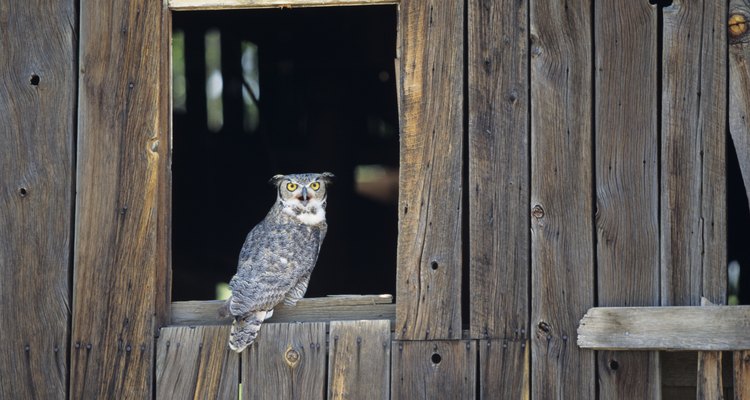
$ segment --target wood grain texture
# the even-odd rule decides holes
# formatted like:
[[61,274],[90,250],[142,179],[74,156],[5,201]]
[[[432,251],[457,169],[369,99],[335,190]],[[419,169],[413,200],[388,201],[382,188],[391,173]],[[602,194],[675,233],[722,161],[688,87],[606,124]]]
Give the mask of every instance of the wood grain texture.
[[[526,342],[529,325],[529,220],[527,212],[529,196],[528,67],[528,54],[527,3],[510,0],[481,1],[473,0],[468,2],[469,146],[469,220],[471,337],[476,338],[497,339],[517,342],[514,347]],[[524,350],[502,353],[520,357],[503,363],[510,367],[506,372],[514,375],[514,381],[520,384],[525,374]],[[517,390],[517,385],[507,385],[506,389]]]
[[157,268],[168,268],[160,264],[168,247],[158,230],[159,214],[170,211],[158,208],[164,204],[159,194],[160,186],[165,184],[163,158],[167,157],[169,132],[163,130],[165,116],[162,102],[165,83],[160,80],[169,64],[162,64],[164,36],[162,2],[138,0],[117,3],[88,1],[80,2],[80,56],[76,219],[70,393],[70,398],[149,398],[152,394],[155,327],[157,312],[157,295],[167,288],[157,286]]
[[450,399],[475,399],[476,387],[476,369],[477,363],[476,342],[469,340],[459,340],[455,341],[392,341],[392,361],[391,400]]
[[430,2],[419,0],[405,0],[400,4],[397,48],[400,107],[399,230],[397,256],[397,310],[396,335],[398,339],[457,339],[461,336],[462,206],[463,110],[463,39],[464,3],[459,1],[445,2]]
[[592,184],[592,48],[591,3],[587,0],[563,1],[530,1],[531,163],[531,323],[534,333],[531,338],[532,353],[531,398],[566,398],[593,399],[595,395],[595,369],[593,352],[579,349],[573,341],[578,320],[594,303],[594,264]]
[[156,399],[225,399],[230,400],[239,398],[239,355],[227,347],[230,328],[226,326],[199,326],[197,327],[169,327],[161,329],[157,345],[156,368]]
[[662,305],[699,305],[701,295],[718,304],[726,303],[726,196],[725,153],[727,104],[726,1],[722,0],[676,1],[663,11],[663,70],[661,172],[662,185],[661,206]]
[[478,341],[479,351],[479,400],[504,399],[523,399],[528,400],[530,396],[530,347],[528,341],[522,342],[510,340],[494,340],[489,339]]
[[733,378],[734,400],[746,400],[750,399],[750,350],[746,350],[744,351],[737,351],[733,352]]
[[340,6],[386,5],[398,4],[400,0],[169,0],[169,8],[174,11],[216,10],[222,10],[260,8],[290,8],[313,7]]
[[[388,295],[353,296],[331,296],[319,298],[302,298],[295,306],[291,307],[281,304],[276,307],[273,315],[269,322],[325,322],[337,320],[384,319],[395,321],[396,307],[392,302],[392,296]],[[214,325],[231,324],[231,318],[221,318],[218,314],[219,308],[225,303],[221,300],[211,300],[207,301],[183,301],[171,303],[171,325]]]
[[697,399],[723,399],[722,370],[722,353],[719,351],[714,351],[708,352],[702,351],[698,353],[697,380]]
[[[647,2],[622,0],[598,3],[595,7],[595,29],[595,167],[598,305],[603,306],[659,306],[659,265],[658,108],[658,9]],[[600,397],[609,399],[658,398],[660,391],[658,354],[640,353],[614,354],[608,352],[597,352]]]
[[0,399],[65,399],[67,391],[67,352],[69,336],[70,305],[69,276],[71,258],[76,94],[77,30],[76,1],[65,0],[56,2],[36,1],[4,1],[0,8],[0,150],[0,334],[3,350],[0,354]]
[[747,32],[750,32],[750,2],[746,0],[729,0],[729,17],[731,22],[732,15],[736,19],[733,25],[729,27],[729,55],[728,59],[729,67],[729,125],[731,136],[739,162],[747,197],[750,200],[750,130],[748,118],[748,113],[750,109],[750,36]]
[[258,338],[254,344],[242,353],[242,399],[325,399],[326,349],[326,323],[269,323],[262,326]]
[[582,318],[578,332],[578,345],[585,348],[617,350],[693,350],[704,351],[743,350],[750,349],[750,336],[746,334],[750,327],[750,306],[714,306],[706,307],[599,307],[590,309]]
[[374,321],[334,321],[330,322],[328,372],[328,399],[345,400],[358,400],[377,399],[386,400],[390,399],[391,323],[387,320],[378,320]]

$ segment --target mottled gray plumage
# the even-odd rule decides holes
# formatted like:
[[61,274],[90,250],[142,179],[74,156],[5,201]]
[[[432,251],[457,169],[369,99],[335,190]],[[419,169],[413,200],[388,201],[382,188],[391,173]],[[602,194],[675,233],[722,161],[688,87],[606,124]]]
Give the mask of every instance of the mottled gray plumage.
[[222,314],[228,314],[234,317],[228,346],[239,353],[254,341],[263,321],[271,316],[274,307],[282,301],[288,305],[294,305],[304,295],[322,243],[327,231],[325,212],[328,185],[333,177],[332,173],[309,174],[277,175],[270,180],[277,188],[277,199],[267,216],[250,231],[240,253],[237,272],[230,282],[232,294],[223,307]]

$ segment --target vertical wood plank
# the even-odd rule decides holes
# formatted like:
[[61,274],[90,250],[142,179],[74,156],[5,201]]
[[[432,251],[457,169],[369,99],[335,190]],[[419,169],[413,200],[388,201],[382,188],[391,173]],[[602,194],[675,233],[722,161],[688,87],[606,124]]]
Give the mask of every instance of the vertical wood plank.
[[399,37],[397,47],[398,64],[401,141],[399,196],[399,231],[397,257],[397,309],[396,336],[400,339],[457,339],[461,337],[462,201],[463,111],[463,38],[464,3],[460,1],[443,2],[415,0],[404,0],[400,6]]
[[392,341],[392,389],[391,400],[448,399],[474,399],[476,391],[475,381],[476,369],[476,342],[468,340],[458,341]]
[[65,399],[67,390],[67,353],[70,313],[69,272],[70,268],[73,197],[73,146],[75,131],[77,42],[77,15],[75,1],[64,0],[55,2],[37,1],[4,2],[0,7],[0,119],[0,336],[3,346],[0,356],[0,399]]
[[328,399],[346,400],[374,399],[388,400],[390,395],[390,357],[391,343],[390,320],[374,320],[372,321],[331,321],[329,335],[330,345],[328,367]]
[[[524,351],[519,346],[526,341],[528,329],[529,251],[529,220],[527,212],[529,197],[529,177],[527,23],[528,11],[527,2],[508,0],[472,0],[468,2],[469,146],[469,190],[471,321],[471,334],[473,338],[499,339],[519,349],[501,354],[520,356],[516,359],[504,360],[503,364],[509,366],[505,373],[513,375],[513,382],[521,383],[524,375]],[[520,386],[511,384],[498,389],[495,394],[503,398],[502,390],[518,390]]]
[[168,133],[164,129],[163,91],[163,55],[163,3],[159,1],[100,2],[83,0],[80,4],[81,25],[80,46],[78,165],[75,240],[74,281],[70,390],[70,398],[150,398],[152,394],[156,301],[165,288],[157,287],[157,268],[169,268],[160,264],[168,247],[158,229],[159,214],[169,211],[161,209],[159,190],[165,183],[162,157],[166,157]]
[[520,342],[509,340],[494,340],[489,339],[478,341],[479,351],[479,400],[504,399],[523,399],[528,400],[530,396],[530,348],[528,341]]
[[250,348],[242,353],[242,399],[321,399],[325,398],[326,348],[326,323],[272,323],[262,325],[258,339]]
[[594,352],[577,348],[575,337],[578,321],[594,303],[594,263],[592,185],[592,50],[591,3],[587,0],[530,1],[531,141],[531,288],[531,323],[535,333],[531,339],[532,353],[531,398],[566,398],[593,399],[595,395]]
[[156,370],[156,399],[237,399],[239,394],[239,355],[228,348],[227,342],[230,326],[200,326],[198,327],[172,327],[162,328],[157,345]]
[[[722,368],[722,352],[718,351],[699,351],[697,354],[697,379],[696,383],[697,387],[697,399],[723,399]],[[702,296],[701,301],[701,306],[716,306],[711,302],[706,298]]]
[[717,304],[724,304],[726,295],[726,197],[725,152],[727,100],[727,70],[726,21],[727,5],[725,0],[705,0],[701,1],[675,1],[663,11],[663,70],[661,172],[662,181],[661,218],[662,305],[699,305],[702,296]]
[[697,387],[697,399],[716,400],[723,399],[722,370],[722,352],[698,352]]
[[750,107],[750,0],[729,0],[729,19],[728,23],[729,41],[729,124],[731,136],[738,158],[746,192],[747,198],[750,199],[750,130],[748,118]]
[[[649,306],[660,305],[659,267],[658,108],[658,11],[646,1],[622,0],[596,3],[595,8],[595,161],[598,306]],[[617,353],[604,351],[597,354],[600,397],[609,399],[660,398],[659,362],[657,352],[637,352]]]
[[750,400],[750,351],[747,350],[743,351],[737,351],[733,352],[733,378],[734,400]]

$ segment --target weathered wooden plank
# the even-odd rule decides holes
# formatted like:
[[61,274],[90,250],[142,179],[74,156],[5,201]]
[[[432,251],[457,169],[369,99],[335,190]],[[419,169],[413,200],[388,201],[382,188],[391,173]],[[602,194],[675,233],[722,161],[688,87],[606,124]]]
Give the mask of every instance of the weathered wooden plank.
[[748,110],[750,110],[750,36],[749,32],[750,12],[750,0],[729,0],[729,19],[728,23],[729,31],[729,126],[732,140],[735,148],[744,182],[747,198],[750,199],[750,127],[748,127]]
[[432,2],[417,0],[403,0],[400,6],[397,48],[400,103],[399,231],[397,257],[397,310],[396,335],[398,339],[459,339],[461,334],[462,206],[463,108],[463,37],[464,3],[460,1]]
[[[708,352],[704,351],[699,351],[697,355],[697,399],[723,399],[722,374],[722,353],[717,351]],[[705,297],[701,299],[701,306],[717,306]]]
[[400,0],[169,0],[169,8],[174,11],[216,10],[222,10],[260,8],[290,8],[313,7],[342,6],[390,5],[398,4]]
[[528,341],[520,342],[513,340],[497,340],[488,339],[478,341],[479,351],[479,400],[504,399],[530,399],[530,347]]
[[267,323],[262,326],[258,338],[254,344],[242,353],[242,370],[241,375],[243,399],[321,399],[325,398],[326,348],[326,323]]
[[719,351],[700,351],[698,355],[697,382],[697,399],[723,399],[722,370],[722,353]]
[[36,1],[4,2],[0,7],[0,118],[0,336],[3,346],[0,356],[0,399],[66,399],[68,369],[66,351],[69,339],[71,238],[73,199],[73,183],[77,61],[77,14],[75,1],[65,0],[56,2]]
[[168,132],[163,130],[165,116],[162,102],[165,83],[161,81],[163,64],[164,22],[162,1],[137,0],[117,3],[88,1],[80,2],[80,33],[77,186],[70,393],[70,398],[150,398],[152,392],[156,304],[164,288],[156,287],[157,268],[168,268],[160,264],[169,246],[158,232],[159,214],[165,212],[158,188],[166,183],[162,174],[165,169],[162,158],[168,155]]
[[328,368],[328,399],[377,399],[388,400],[390,396],[390,379],[391,323],[387,320],[377,320],[373,321],[331,321],[329,338],[330,344]]
[[520,346],[526,343],[529,326],[529,220],[527,212],[529,192],[528,81],[528,3],[510,0],[481,1],[470,0],[468,6],[469,162],[470,286],[471,336],[475,338],[496,339],[495,343],[503,342],[514,350],[500,352],[496,355],[517,357],[505,360],[495,360],[507,368],[504,372],[505,385],[486,389],[502,398],[514,398],[528,372],[523,369],[528,366],[524,358],[526,351]]
[[228,348],[227,343],[230,328],[226,326],[201,326],[197,327],[167,327],[161,329],[157,345],[156,370],[156,399],[237,399],[239,395],[239,355]]
[[750,349],[750,337],[747,333],[750,328],[750,306],[714,306],[710,307],[622,307],[618,308],[600,307],[590,309],[582,318],[578,332],[578,345],[585,348],[619,350],[688,350],[707,351],[740,350]]
[[[659,306],[659,245],[658,128],[658,15],[657,8],[644,1],[621,0],[598,3],[595,7],[595,29],[595,145],[597,265],[598,305],[603,306]],[[600,351],[597,355],[599,370],[599,397],[611,399],[659,398],[660,388],[658,353],[636,352],[616,355]]]
[[[395,320],[396,306],[392,302],[392,295],[352,296],[331,296],[320,298],[304,298],[299,301],[296,306],[291,307],[281,304],[276,307],[273,315],[269,322],[323,322],[337,320],[381,319]],[[218,310],[225,302],[220,300],[212,301],[184,301],[172,303],[171,312],[171,325],[218,325],[231,323],[231,318],[221,318],[218,314]]]
[[530,2],[531,140],[531,309],[531,323],[535,332],[531,339],[532,353],[531,398],[568,398],[589,399],[595,397],[595,376],[594,353],[576,348],[573,338],[579,317],[594,304],[594,265],[592,181],[592,49],[591,2],[587,0],[535,0]]
[[750,400],[750,351],[746,350],[744,351],[737,351],[733,353],[733,368],[734,374],[733,378],[734,400]]
[[475,397],[476,389],[476,342],[469,340],[459,340],[455,341],[392,341],[392,361],[391,400],[448,399],[471,399]]
[[725,152],[727,99],[726,0],[676,1],[663,11],[663,63],[661,174],[662,183],[661,212],[662,305],[699,305],[701,295],[718,304],[724,304],[726,295],[726,197]]

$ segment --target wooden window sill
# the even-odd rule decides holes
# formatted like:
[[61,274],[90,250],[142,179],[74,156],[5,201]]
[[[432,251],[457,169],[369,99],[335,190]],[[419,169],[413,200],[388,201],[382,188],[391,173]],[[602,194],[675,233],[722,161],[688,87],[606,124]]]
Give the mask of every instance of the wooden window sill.
[[[326,322],[334,320],[375,320],[382,319],[395,320],[396,307],[391,294],[382,295],[337,295],[318,298],[303,298],[293,308],[281,304],[275,308],[273,316],[266,322]],[[199,325],[226,325],[231,323],[231,318],[221,318],[217,312],[224,302],[223,300],[209,300],[207,301],[180,301],[171,303],[170,321],[172,326]]]

